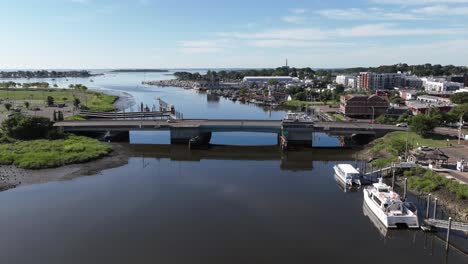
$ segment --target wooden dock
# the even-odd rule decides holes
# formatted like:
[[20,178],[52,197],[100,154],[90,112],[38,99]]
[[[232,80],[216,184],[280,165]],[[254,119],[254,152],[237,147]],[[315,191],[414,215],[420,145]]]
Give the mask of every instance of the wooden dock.
[[[427,225],[432,227],[448,229],[449,227],[449,222],[448,220],[432,219],[425,219],[424,222]],[[452,221],[451,224],[451,229],[454,230],[465,232],[468,232],[468,223],[456,222]]]

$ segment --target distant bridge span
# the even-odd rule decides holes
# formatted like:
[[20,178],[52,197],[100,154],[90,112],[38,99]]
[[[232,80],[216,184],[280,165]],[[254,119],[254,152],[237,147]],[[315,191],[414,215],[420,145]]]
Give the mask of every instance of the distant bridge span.
[[357,134],[374,135],[380,136],[393,131],[405,131],[407,128],[401,128],[391,125],[372,124],[343,122],[300,122],[277,120],[243,120],[199,119],[179,119],[170,121],[164,120],[102,120],[68,121],[58,122],[53,125],[60,128],[65,132],[97,132],[116,133],[120,134],[121,138],[129,138],[129,131],[152,131],[165,130],[170,131],[171,143],[187,144],[192,139],[197,139],[203,142],[209,142],[213,132],[248,132],[271,133],[283,135],[290,144],[312,145],[313,133],[320,132],[332,135],[338,135],[349,136]]
[[204,132],[236,132],[240,131],[274,133],[279,133],[284,129],[300,129],[305,131],[347,135],[352,134],[371,134],[386,133],[394,131],[406,131],[406,128],[402,128],[392,125],[374,124],[343,122],[316,122],[312,124],[305,124],[301,122],[284,122],[281,120],[232,120],[228,119],[224,120],[218,119],[184,119],[171,122],[164,120],[98,120],[76,121],[66,121],[54,123],[54,126],[59,127],[68,132],[79,131],[127,131],[150,130],[193,129],[198,129]]

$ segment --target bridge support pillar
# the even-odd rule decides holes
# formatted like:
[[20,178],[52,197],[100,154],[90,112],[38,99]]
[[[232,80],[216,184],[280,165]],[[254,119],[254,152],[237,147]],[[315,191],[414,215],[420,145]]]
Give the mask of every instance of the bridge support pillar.
[[211,132],[204,132],[197,128],[171,128],[170,132],[171,140],[171,144],[189,144],[189,140],[197,138],[197,144],[209,144],[209,143],[211,139]]

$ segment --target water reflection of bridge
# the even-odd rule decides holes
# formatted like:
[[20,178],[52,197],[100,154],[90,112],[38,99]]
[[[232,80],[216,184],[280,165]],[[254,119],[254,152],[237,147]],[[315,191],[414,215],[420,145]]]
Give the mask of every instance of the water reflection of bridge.
[[245,160],[268,161],[281,161],[280,166],[282,170],[295,171],[311,171],[314,167],[314,161],[348,161],[354,153],[351,149],[320,149],[320,151],[305,148],[290,152],[283,153],[279,152],[277,146],[231,146],[211,145],[205,149],[195,149],[189,150],[186,146],[176,145],[129,145],[128,150],[138,156],[149,158],[155,158],[170,159],[176,161],[191,161],[198,162],[204,160]]

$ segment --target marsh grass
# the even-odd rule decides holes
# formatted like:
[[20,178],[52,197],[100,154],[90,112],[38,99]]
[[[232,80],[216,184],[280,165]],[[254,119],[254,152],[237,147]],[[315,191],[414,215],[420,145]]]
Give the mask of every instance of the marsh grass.
[[87,162],[109,154],[111,152],[111,148],[105,144],[97,140],[81,136],[69,135],[67,138],[58,140],[48,140],[44,139],[27,141],[16,141],[12,143],[4,143],[0,144],[0,164],[5,165],[14,165],[21,168],[28,169],[39,169],[57,167],[69,164]]

